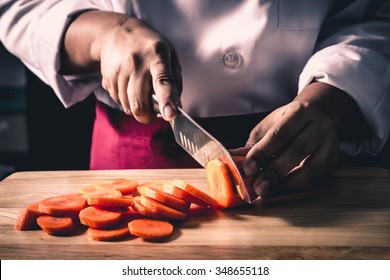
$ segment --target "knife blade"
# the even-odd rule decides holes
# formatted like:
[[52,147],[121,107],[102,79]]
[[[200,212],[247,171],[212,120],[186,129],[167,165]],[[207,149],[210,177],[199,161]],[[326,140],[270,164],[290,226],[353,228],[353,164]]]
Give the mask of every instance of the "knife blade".
[[[251,204],[251,198],[240,173],[232,157],[225,147],[186,113],[182,108],[177,107],[178,113],[174,119],[170,121],[170,122],[176,142],[189,154],[203,167],[206,168],[208,162],[217,158],[227,165],[233,178],[237,193],[242,199]],[[156,97],[153,93],[152,97],[153,103],[153,107],[156,112],[159,112],[158,102]]]

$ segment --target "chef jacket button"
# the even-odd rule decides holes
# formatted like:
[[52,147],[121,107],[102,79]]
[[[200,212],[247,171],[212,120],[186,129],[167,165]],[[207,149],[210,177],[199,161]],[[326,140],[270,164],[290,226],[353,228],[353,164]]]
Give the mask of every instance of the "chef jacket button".
[[230,51],[225,52],[222,58],[224,65],[230,68],[237,68],[241,63],[241,55],[237,52],[233,50],[228,50]]

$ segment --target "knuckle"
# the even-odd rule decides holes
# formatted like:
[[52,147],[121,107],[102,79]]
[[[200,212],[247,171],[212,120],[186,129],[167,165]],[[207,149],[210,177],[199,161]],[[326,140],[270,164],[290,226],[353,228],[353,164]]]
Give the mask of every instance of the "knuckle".
[[145,47],[145,55],[152,57],[159,57],[164,56],[168,53],[170,53],[169,51],[169,47],[164,41],[160,40],[152,40],[148,42]]
[[255,158],[259,165],[263,165],[269,160],[270,156],[266,150],[258,148],[255,147],[253,157]]
[[147,106],[143,103],[138,101],[135,101],[130,103],[130,109],[133,115],[138,116],[142,116],[147,114],[148,110]]

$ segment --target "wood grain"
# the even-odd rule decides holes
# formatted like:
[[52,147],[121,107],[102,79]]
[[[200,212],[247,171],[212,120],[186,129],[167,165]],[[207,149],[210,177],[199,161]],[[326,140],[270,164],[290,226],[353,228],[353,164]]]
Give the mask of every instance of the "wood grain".
[[19,232],[12,229],[19,208],[53,195],[75,192],[82,187],[104,179],[119,177],[128,177],[137,179],[141,182],[171,180],[176,178],[185,180],[201,189],[207,191],[206,175],[204,169],[75,171],[23,172],[13,174],[0,183],[0,259],[390,259],[390,192],[389,175],[387,170],[376,168],[357,168],[355,169],[341,169],[319,183],[311,189],[304,192],[267,200],[256,200],[253,205],[216,212],[204,210],[186,221],[175,224],[175,234],[167,241],[160,243],[150,243],[138,238],[132,238],[119,242],[100,242],[89,240],[84,232],[72,237],[60,237],[50,236],[42,231]]

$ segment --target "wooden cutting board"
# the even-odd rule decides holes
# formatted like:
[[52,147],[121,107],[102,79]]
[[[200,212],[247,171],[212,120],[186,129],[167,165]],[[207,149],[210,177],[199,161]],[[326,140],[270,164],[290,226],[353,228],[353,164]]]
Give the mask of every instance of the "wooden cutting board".
[[187,221],[175,223],[175,235],[168,240],[160,243],[146,242],[139,238],[132,238],[118,242],[101,242],[89,240],[85,233],[70,237],[57,237],[48,235],[42,231],[15,231],[13,227],[19,208],[47,197],[65,193],[76,192],[82,187],[104,179],[120,177],[131,177],[143,182],[159,180],[165,181],[177,178],[184,180],[207,192],[206,170],[200,169],[135,170],[23,172],[13,174],[0,183],[0,256],[2,260],[7,259],[390,259],[390,187],[388,171],[383,169],[359,168],[339,170],[310,190],[297,194],[266,200],[257,200],[252,205],[216,212],[205,209],[190,217]]

